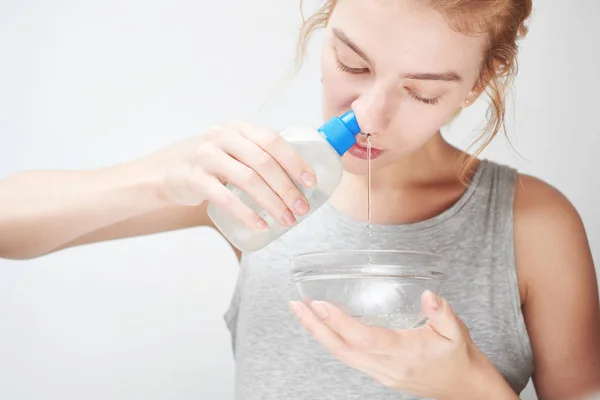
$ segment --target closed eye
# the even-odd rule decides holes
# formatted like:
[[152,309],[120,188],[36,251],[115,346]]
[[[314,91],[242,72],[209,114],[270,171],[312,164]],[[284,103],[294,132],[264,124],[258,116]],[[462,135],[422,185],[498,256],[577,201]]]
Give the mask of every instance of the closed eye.
[[[367,72],[370,70],[367,68],[357,68],[351,67],[343,63],[336,56],[336,63],[337,69],[343,72],[353,74],[362,74]],[[412,98],[425,104],[431,105],[435,105],[439,103],[441,96],[439,97],[431,98],[423,97],[419,95],[414,91],[408,88],[406,88],[409,94]]]
[[441,99],[441,96],[433,98],[422,97],[412,90],[408,88],[406,88],[406,89],[410,96],[414,99],[422,102],[429,105],[434,105],[438,104]]
[[361,74],[367,72],[368,72],[368,68],[355,68],[348,66],[344,64],[338,59],[336,57],[336,63],[337,69],[343,72],[354,74]]

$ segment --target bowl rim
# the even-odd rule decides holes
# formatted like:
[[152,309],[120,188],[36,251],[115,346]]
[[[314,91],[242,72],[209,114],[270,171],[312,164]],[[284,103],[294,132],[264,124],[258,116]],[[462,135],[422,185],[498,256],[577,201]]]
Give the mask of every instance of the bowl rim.
[[[410,274],[410,271],[415,271],[411,274],[418,275],[429,274],[433,272],[440,274],[437,278],[444,280],[448,278],[448,265],[449,261],[448,257],[436,253],[406,250],[379,250],[360,249],[356,250],[323,250],[300,253],[290,259],[289,266],[293,281],[312,274],[316,275],[328,273],[360,273],[369,271],[369,273],[374,275],[381,274],[385,275],[399,271],[404,271]],[[329,257],[338,255],[342,256],[363,255],[369,254],[382,254],[416,256],[423,256],[432,258],[436,266],[430,266],[423,269],[419,266],[403,265],[403,263],[396,265],[390,265],[386,263],[379,263],[376,259],[371,266],[366,268],[363,263],[342,267],[331,265],[328,263],[315,267],[310,261],[312,256],[317,257]],[[306,264],[312,264],[310,267]]]
[[410,250],[386,249],[342,249],[340,250],[319,250],[300,253],[293,255],[290,259],[290,263],[293,264],[293,261],[297,259],[306,258],[310,256],[318,256],[342,254],[363,254],[367,253],[392,254],[399,254],[423,256],[427,256],[437,258],[445,262],[448,258],[440,253]]

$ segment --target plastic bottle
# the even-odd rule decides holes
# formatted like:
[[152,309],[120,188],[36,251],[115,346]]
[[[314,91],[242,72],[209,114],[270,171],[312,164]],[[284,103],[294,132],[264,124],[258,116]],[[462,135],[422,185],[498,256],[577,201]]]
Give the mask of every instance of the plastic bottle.
[[[301,126],[292,126],[282,131],[280,135],[289,142],[298,153],[314,170],[317,180],[317,185],[312,188],[306,188],[300,184],[296,183],[299,188],[309,202],[310,212],[304,216],[296,216],[297,224],[309,216],[329,199],[340,182],[343,171],[341,156],[356,143],[356,136],[360,131],[354,112],[350,111],[339,117],[334,117],[324,124],[318,130]],[[263,248],[292,228],[283,226],[276,221],[265,211],[245,192],[227,183],[228,188],[238,195],[242,201],[259,214],[269,225],[269,230],[260,232],[249,229],[235,217],[211,203],[208,206],[208,214],[218,230],[237,248],[244,252],[253,252]]]

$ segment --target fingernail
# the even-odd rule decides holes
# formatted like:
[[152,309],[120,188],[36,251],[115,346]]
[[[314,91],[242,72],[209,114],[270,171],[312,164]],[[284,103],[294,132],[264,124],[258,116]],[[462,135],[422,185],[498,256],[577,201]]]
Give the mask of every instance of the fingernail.
[[431,304],[433,309],[436,310],[440,307],[441,303],[441,302],[440,298],[436,295],[434,293],[430,292],[432,297],[432,301]]
[[291,211],[287,209],[283,216],[283,220],[285,224],[289,226],[293,226],[295,224],[296,220]]
[[258,230],[261,231],[265,231],[269,229],[269,228],[268,224],[265,221],[261,219],[256,224]]
[[294,202],[293,207],[297,214],[301,215],[305,215],[308,212],[309,206],[307,202],[301,199],[299,199]]
[[304,172],[301,176],[302,181],[305,186],[310,187],[314,186],[316,182],[316,178],[315,177],[312,173],[308,172]]
[[316,301],[312,301],[314,302],[311,302],[311,306],[312,310],[316,313],[318,317],[322,319],[326,319],[328,316],[328,312],[323,302]]
[[289,303],[290,307],[295,316],[299,318],[302,314],[302,309],[299,303],[295,301],[293,301]]

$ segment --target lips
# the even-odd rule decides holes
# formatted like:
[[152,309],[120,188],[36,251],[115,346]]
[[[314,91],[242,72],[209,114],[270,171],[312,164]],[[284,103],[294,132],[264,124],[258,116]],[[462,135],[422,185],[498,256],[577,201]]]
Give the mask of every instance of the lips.
[[[354,156],[358,158],[366,160],[368,157],[368,150],[366,144],[361,143],[357,142],[349,149],[349,153]],[[371,158],[372,160],[380,156],[385,150],[378,149],[371,146]]]

